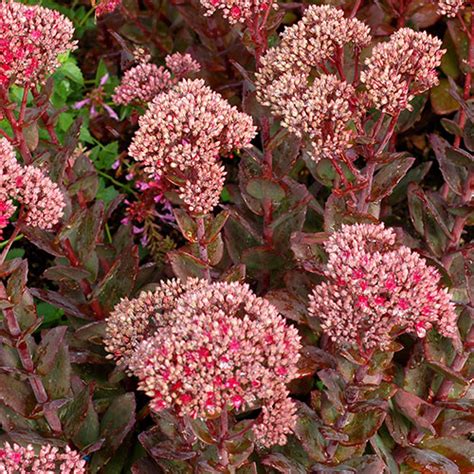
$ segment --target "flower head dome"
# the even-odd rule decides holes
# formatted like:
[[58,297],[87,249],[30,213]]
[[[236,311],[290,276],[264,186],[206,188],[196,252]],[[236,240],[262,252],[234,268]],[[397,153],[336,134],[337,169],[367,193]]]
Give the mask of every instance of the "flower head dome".
[[53,72],[59,65],[58,56],[76,48],[76,43],[73,39],[74,29],[71,21],[58,12],[36,5],[27,5],[14,1],[0,2],[0,84],[7,86],[14,83],[20,86],[42,84],[47,76]]
[[0,228],[5,227],[9,218],[13,215],[15,209],[13,201],[22,207],[23,212],[22,216],[26,225],[48,230],[58,223],[62,216],[65,205],[64,196],[58,185],[51,180],[40,168],[32,165],[23,166],[16,160],[14,148],[7,139],[3,138],[0,142],[0,191],[1,221]]
[[371,56],[366,59],[365,68],[361,73],[361,80],[366,86],[369,98],[376,108],[390,115],[394,115],[407,108],[411,109],[409,103],[416,95],[424,92],[438,84],[437,68],[445,51],[441,49],[441,40],[424,32],[417,32],[409,28],[402,28],[391,35],[389,41],[380,43],[373,48]]
[[152,176],[163,176],[171,183],[177,185],[179,194],[186,204],[189,211],[195,213],[208,213],[218,201],[224,183],[224,169],[218,164],[219,157],[248,146],[257,132],[251,117],[239,111],[207,86],[203,80],[183,80],[169,90],[158,95],[150,104],[147,111],[139,120],[139,129],[136,133],[129,149],[130,155],[144,166],[145,171]]
[[395,233],[382,225],[366,224],[345,225],[330,237],[325,246],[329,258],[325,273],[328,280],[315,287],[310,298],[310,313],[321,321],[322,328],[336,344],[356,345],[365,350],[375,348],[386,349],[394,337],[403,331],[423,337],[430,328],[435,327],[446,337],[455,337],[457,333],[456,321],[457,317],[449,294],[439,286],[440,275],[436,269],[427,265],[425,260],[407,247],[396,243]]
[[[204,418],[218,415],[224,410],[242,410],[262,408],[262,413],[255,426],[255,433],[260,443],[267,445],[278,443],[283,444],[295,421],[295,407],[288,395],[286,384],[296,376],[300,344],[296,329],[289,326],[269,302],[254,295],[247,285],[236,283],[209,283],[204,280],[191,280],[185,286],[175,283],[162,285],[153,296],[141,295],[139,299],[120,303],[108,322],[107,350],[111,351],[116,359],[126,362],[130,371],[139,378],[139,388],[150,396],[152,409],[158,412],[167,408],[174,410],[178,415]],[[275,424],[275,417],[279,418],[279,423]]]

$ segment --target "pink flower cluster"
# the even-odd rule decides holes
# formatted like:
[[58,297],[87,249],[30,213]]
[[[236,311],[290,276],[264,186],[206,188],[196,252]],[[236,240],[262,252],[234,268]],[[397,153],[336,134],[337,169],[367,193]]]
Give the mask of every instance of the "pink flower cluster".
[[298,135],[308,137],[313,149],[311,156],[317,161],[322,156],[332,157],[341,153],[351,146],[355,133],[350,124],[351,119],[358,122],[364,109],[362,102],[357,96],[353,87],[341,78],[326,72],[337,66],[342,67],[344,50],[348,45],[358,52],[370,42],[369,27],[357,19],[345,19],[343,11],[327,5],[321,6],[310,5],[300,22],[286,29],[281,36],[281,41],[278,46],[268,51],[261,61],[261,67],[256,76],[257,97],[262,104],[270,107],[274,115],[281,118],[282,124]]
[[115,104],[120,105],[127,105],[133,103],[145,104],[149,102],[160,93],[166,91],[172,87],[180,80],[190,74],[197,73],[200,69],[200,65],[188,54],[176,53],[165,58],[166,64],[169,70],[151,63],[141,63],[125,72],[120,84],[115,90],[112,98]]
[[225,155],[249,145],[256,132],[251,117],[239,111],[207,86],[203,80],[183,80],[168,91],[160,94],[151,102],[147,111],[139,120],[139,129],[136,133],[129,150],[129,155],[144,165],[144,170],[152,176],[163,176],[171,183],[177,186],[179,196],[184,202],[189,211],[195,214],[208,214],[218,202],[224,181],[225,170],[218,160],[220,155]]
[[54,473],[67,474],[86,474],[86,463],[78,452],[66,447],[65,450],[61,450],[48,444],[44,445],[36,452],[32,445],[24,447],[14,444],[5,443],[0,450],[0,474],[12,474],[16,473],[21,474],[33,473],[38,474],[50,474]]
[[139,387],[152,398],[151,407],[156,412],[172,407],[180,416],[207,418],[215,416],[228,409],[241,411],[262,407],[262,413],[253,428],[257,438],[262,445],[284,444],[295,422],[295,405],[288,397],[287,383],[296,376],[300,345],[296,329],[287,325],[274,307],[264,299],[255,296],[248,286],[237,283],[209,283],[203,280],[190,280],[185,285],[174,281],[161,284],[154,293],[144,293],[136,300],[124,300],[117,306],[107,322],[106,347],[119,362],[128,366],[128,370],[139,378]]
[[5,227],[15,210],[14,202],[18,203],[22,210],[22,221],[27,225],[47,230],[52,228],[62,216],[65,205],[64,197],[58,186],[38,168],[32,165],[24,166],[20,165],[16,158],[14,148],[7,139],[0,139],[0,229]]
[[[307,85],[306,77],[286,73],[274,86],[272,92],[275,99],[279,96],[287,96],[279,104],[275,104],[274,109],[279,111],[278,115],[282,116],[281,124],[297,136],[301,138],[306,137],[309,143],[311,156],[316,160],[320,157],[333,157],[350,147],[356,133],[353,127],[349,128],[349,123],[360,125],[363,109],[355,100],[356,92],[353,86],[345,81],[340,80],[334,75],[328,75],[324,74],[314,79],[311,85]],[[293,95],[293,100],[288,96]]]
[[72,40],[74,31],[73,25],[71,21],[56,11],[38,6],[27,5],[12,1],[0,3],[0,84],[6,87],[14,83],[20,86],[41,84],[59,65],[58,55],[76,48],[76,42]]
[[270,8],[277,8],[277,4],[272,0],[200,0],[201,4],[206,10],[205,15],[209,16],[215,13],[216,11],[220,11],[222,14],[231,24],[248,22],[253,20],[257,15],[261,14]]
[[425,260],[406,246],[396,244],[396,233],[380,224],[345,225],[331,236],[324,246],[329,256],[325,273],[329,281],[315,287],[310,298],[310,313],[321,321],[322,328],[335,343],[343,345],[357,345],[362,351],[374,348],[387,349],[395,336],[406,331],[424,338],[427,330],[436,327],[440,333],[447,337],[455,337],[457,333],[457,317],[448,290],[439,288],[440,275],[436,269],[427,265]]
[[121,0],[99,0],[99,4],[96,7],[95,13],[96,17],[100,17],[106,14],[111,13],[121,4]]
[[451,18],[455,17],[464,5],[464,0],[438,0],[436,4],[437,4],[437,13]]
[[438,84],[438,79],[436,69],[441,63],[441,59],[445,51],[441,49],[441,40],[430,35],[425,32],[416,32],[409,28],[402,28],[390,36],[389,41],[377,44],[373,49],[371,56],[366,59],[365,68],[361,73],[361,80],[366,86],[369,98],[374,106],[381,111],[391,115],[395,115],[407,108],[411,111],[410,102],[416,95],[424,92]]

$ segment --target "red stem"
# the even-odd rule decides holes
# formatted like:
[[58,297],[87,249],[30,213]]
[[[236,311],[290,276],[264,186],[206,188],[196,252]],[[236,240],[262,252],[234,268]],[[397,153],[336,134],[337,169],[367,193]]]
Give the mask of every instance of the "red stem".
[[[264,117],[261,122],[262,145],[264,150],[263,165],[263,176],[267,179],[272,179],[273,175],[273,159],[271,149],[269,149],[270,133],[270,126],[268,118]],[[265,198],[262,203],[263,207],[263,235],[265,244],[271,247],[273,244],[273,230],[271,227],[273,216],[273,204],[271,198]]]
[[200,259],[204,262],[205,266],[205,278],[209,281],[211,281],[210,268],[207,244],[205,240],[205,223],[203,217],[196,217],[197,229],[197,234],[198,244]]
[[[23,121],[17,120],[12,110],[13,105],[10,101],[8,95],[8,91],[1,87],[0,90],[0,98],[2,102],[0,106],[2,112],[5,117],[10,124],[15,139],[18,147],[25,163],[26,164],[30,164],[32,161],[32,156],[30,151],[28,148],[23,132]],[[21,102],[26,101],[25,96]],[[21,117],[21,111],[20,113],[20,119]]]
[[[63,248],[66,253],[66,255],[72,266],[76,268],[81,267],[81,263],[75,254],[69,239],[66,239],[63,243]],[[90,306],[97,320],[101,320],[105,318],[105,315],[100,303],[97,299],[92,299],[89,303]],[[93,291],[91,285],[86,279],[82,279],[79,283],[82,291],[87,300]]]

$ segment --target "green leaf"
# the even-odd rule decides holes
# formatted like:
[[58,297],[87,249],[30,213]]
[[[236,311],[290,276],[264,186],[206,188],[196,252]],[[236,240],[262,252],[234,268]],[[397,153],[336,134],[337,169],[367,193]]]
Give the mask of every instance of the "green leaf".
[[439,115],[444,115],[449,114],[460,109],[460,105],[452,96],[450,92],[450,85],[448,79],[441,79],[438,85],[432,88],[430,92],[430,101],[434,112]]
[[246,190],[253,197],[260,200],[269,199],[274,202],[279,202],[283,200],[286,194],[284,189],[280,185],[274,181],[264,179],[256,178],[258,179],[253,179],[248,182]]
[[83,75],[80,69],[76,64],[69,60],[62,64],[58,71],[63,73],[63,74],[74,82],[80,85],[84,85],[84,80]]
[[109,407],[103,416],[100,425],[100,437],[105,439],[103,447],[100,451],[94,454],[91,463],[91,467],[94,472],[107,463],[123,442],[135,424],[135,413],[136,405],[134,393],[127,393],[114,398]]
[[174,208],[173,211],[176,221],[183,237],[190,242],[197,242],[197,224],[195,220],[188,214],[183,210],[179,208]]
[[179,279],[185,280],[193,277],[202,278],[206,278],[206,266],[204,262],[192,255],[181,250],[169,252],[167,256],[171,264],[173,271]]
[[368,200],[371,202],[377,202],[390,194],[395,187],[401,180],[404,177],[415,161],[415,158],[411,157],[405,157],[398,157],[394,160],[381,168],[374,177],[371,193]]

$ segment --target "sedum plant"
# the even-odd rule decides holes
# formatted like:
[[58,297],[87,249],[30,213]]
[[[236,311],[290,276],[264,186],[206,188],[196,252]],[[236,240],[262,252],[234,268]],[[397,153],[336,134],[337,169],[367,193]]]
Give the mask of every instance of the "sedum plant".
[[144,0],[47,1],[0,2],[0,437],[0,472],[9,473],[331,473],[468,473],[474,470],[472,438],[472,264],[473,116],[474,19],[471,2],[426,0],[397,2],[349,1],[317,3],[235,0],[172,1]]

